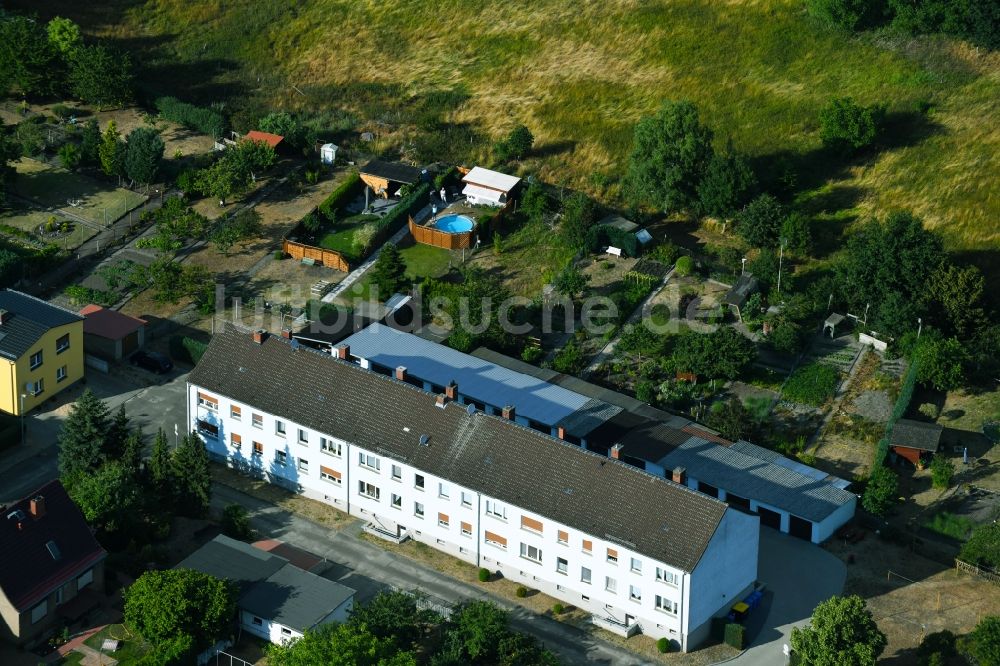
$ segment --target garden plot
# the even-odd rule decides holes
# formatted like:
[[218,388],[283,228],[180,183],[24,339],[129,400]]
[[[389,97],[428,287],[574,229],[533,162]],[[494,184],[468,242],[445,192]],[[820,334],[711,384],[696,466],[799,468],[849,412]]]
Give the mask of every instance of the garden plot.
[[[78,247],[98,233],[99,229],[96,225],[84,224],[60,214],[16,205],[18,201],[8,202],[15,204],[11,209],[0,216],[0,225],[7,225],[31,235],[31,240],[40,243],[52,243],[65,250],[70,250]],[[12,235],[8,229],[1,233]]]

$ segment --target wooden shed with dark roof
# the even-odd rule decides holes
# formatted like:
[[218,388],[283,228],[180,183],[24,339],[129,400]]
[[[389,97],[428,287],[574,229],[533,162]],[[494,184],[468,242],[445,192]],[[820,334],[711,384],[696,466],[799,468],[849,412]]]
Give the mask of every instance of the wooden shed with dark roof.
[[374,159],[359,169],[359,174],[362,181],[371,188],[376,195],[386,198],[394,196],[401,186],[414,184],[420,180],[421,172],[419,168],[396,162],[390,162]]
[[930,456],[938,450],[943,429],[941,425],[900,418],[893,427],[890,439],[890,447],[893,452],[909,461],[915,465],[919,465],[923,457]]

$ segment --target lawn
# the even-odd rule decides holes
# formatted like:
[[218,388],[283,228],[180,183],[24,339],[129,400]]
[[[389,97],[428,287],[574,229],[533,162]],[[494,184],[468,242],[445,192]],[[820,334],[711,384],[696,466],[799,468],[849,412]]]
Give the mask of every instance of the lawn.
[[356,215],[337,222],[331,230],[319,239],[318,246],[341,253],[350,263],[358,262],[363,258],[364,248],[358,246],[355,239],[356,233],[363,225],[379,220],[378,216],[370,215]]
[[969,518],[945,512],[937,513],[931,520],[924,523],[924,527],[932,531],[959,541],[965,541],[975,526],[975,523]]
[[[950,247],[974,250],[1000,247],[1000,180],[981,177],[1000,170],[1000,128],[995,101],[1000,95],[999,56],[942,38],[903,38],[884,33],[845,34],[811,20],[800,0],[745,2],[689,1],[636,3],[632,0],[568,3],[558,0],[506,3],[472,0],[447,6],[428,0],[374,5],[310,0],[294,3],[194,3],[177,0],[115,1],[96,7],[67,0],[38,3],[16,0],[13,8],[71,17],[97,36],[128,40],[142,51],[136,56],[151,87],[203,104],[253,96],[278,108],[304,108],[397,125],[416,122],[428,108],[451,123],[467,123],[483,136],[480,152],[516,122],[528,123],[541,150],[524,165],[547,179],[596,191],[594,173],[616,179],[628,154],[635,121],[668,98],[693,100],[714,132],[719,149],[731,140],[735,148],[757,158],[767,180],[791,176],[803,190],[827,189],[813,204],[816,211],[851,209],[862,215],[909,207],[946,232]],[[819,154],[817,111],[835,95],[889,104],[890,135],[884,149],[842,169]],[[407,131],[379,139],[386,144],[403,145]]]
[[17,174],[10,189],[12,194],[25,198],[46,209],[63,209],[100,226],[117,219],[129,210],[143,203],[148,197],[61,168],[28,158],[23,158],[14,164]]
[[123,640],[122,646],[117,652],[113,653],[113,658],[122,664],[129,664],[137,662],[148,651],[149,647],[143,640],[130,632],[123,624],[112,624],[84,641],[86,645],[100,652],[103,641],[107,638]]
[[406,275],[418,283],[426,278],[438,277],[446,273],[452,264],[452,255],[451,251],[423,244],[414,243],[408,247],[401,247],[400,252],[406,264]]
[[[101,229],[96,225],[88,225],[61,215],[17,205],[16,200],[7,204],[14,204],[13,208],[0,216],[0,224],[9,225],[33,234],[38,241],[54,243],[64,249],[73,249],[78,247],[98,233]],[[64,220],[69,221],[71,227],[68,233],[38,233],[39,228],[44,227],[52,217],[56,217],[56,225],[61,224]]]

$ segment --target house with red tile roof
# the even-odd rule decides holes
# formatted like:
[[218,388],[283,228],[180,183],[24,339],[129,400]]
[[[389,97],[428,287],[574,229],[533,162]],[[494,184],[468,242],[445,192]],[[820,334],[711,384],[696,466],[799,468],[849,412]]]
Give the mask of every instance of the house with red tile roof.
[[71,499],[59,481],[51,481],[27,497],[0,510],[0,638],[18,645],[32,645],[45,639],[57,625],[69,626],[100,604],[104,582],[104,562],[107,555],[94,536],[81,511]]

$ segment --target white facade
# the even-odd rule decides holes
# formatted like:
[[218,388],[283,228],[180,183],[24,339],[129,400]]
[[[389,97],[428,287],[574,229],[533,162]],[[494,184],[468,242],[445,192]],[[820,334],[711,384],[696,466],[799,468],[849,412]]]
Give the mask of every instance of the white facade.
[[[303,636],[303,631],[313,627],[305,627],[301,630],[284,625],[267,618],[256,615],[244,609],[239,609],[239,620],[241,629],[251,634],[275,644],[279,644]],[[353,607],[353,596],[315,625],[316,626],[333,622],[340,623],[346,622]]]
[[[320,433],[189,384],[189,424],[202,435],[210,455],[246,472],[266,476],[271,481],[364,519],[392,535],[406,535],[465,561],[495,571],[623,627],[638,622],[642,632],[655,638],[666,637],[685,651],[704,638],[709,618],[727,612],[739,593],[751,588],[757,576],[758,518],[729,509],[694,572],[686,572],[629,549],[629,544],[585,533],[414,468],[381,451],[370,451],[327,433]],[[271,628],[264,637],[271,641]]]

